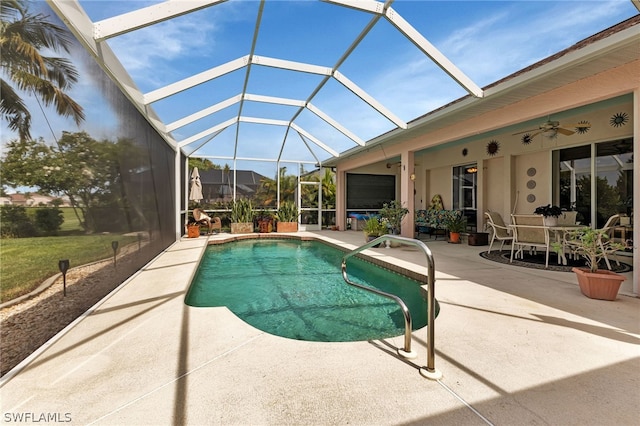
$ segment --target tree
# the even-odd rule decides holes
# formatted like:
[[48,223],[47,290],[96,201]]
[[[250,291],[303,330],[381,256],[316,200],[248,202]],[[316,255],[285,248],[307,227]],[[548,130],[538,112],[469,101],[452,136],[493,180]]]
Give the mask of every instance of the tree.
[[322,191],[322,199],[324,208],[335,208],[336,187],[334,180],[334,174],[329,168],[325,168],[325,172],[323,177],[321,181]]
[[48,146],[43,139],[35,140],[13,140],[8,143],[5,156],[0,163],[5,183],[14,186],[32,186],[48,193],[67,195],[86,231],[91,231],[95,229],[96,218],[92,217],[92,209],[97,207],[117,204],[122,197],[121,190],[121,169],[127,170],[132,169],[139,164],[139,152],[130,141],[122,140],[115,144],[109,141],[96,141],[85,132],[72,133],[64,131],[57,147]]
[[72,40],[71,34],[64,28],[47,21],[47,16],[41,14],[33,15],[29,13],[26,0],[3,0],[0,4],[0,52],[0,64],[3,76],[7,76],[12,84],[4,79],[0,79],[0,113],[10,129],[17,132],[21,139],[30,139],[31,115],[24,101],[18,91],[39,97],[46,106],[54,105],[57,113],[62,116],[71,117],[78,124],[85,119],[83,108],[66,93],[78,80],[78,73],[70,61],[64,58],[44,55],[46,51],[58,52],[62,50],[69,53]]
[[[274,180],[266,177],[261,179],[260,186],[256,194],[257,202],[262,204],[263,206],[276,207],[278,187],[278,181],[277,176]],[[295,202],[295,197],[297,186],[297,177],[294,175],[286,175],[287,168],[282,166],[279,170],[280,184],[280,202],[290,201]]]
[[219,170],[223,168],[219,165],[215,164],[208,159],[192,158],[188,158],[188,166],[190,170],[197,166],[199,170]]

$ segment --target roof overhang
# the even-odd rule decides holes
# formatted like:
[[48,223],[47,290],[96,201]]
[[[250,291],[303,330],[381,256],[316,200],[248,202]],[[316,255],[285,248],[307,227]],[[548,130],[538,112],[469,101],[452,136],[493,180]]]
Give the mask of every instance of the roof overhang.
[[[356,147],[342,153],[339,158],[332,158],[323,162],[326,167],[334,167],[340,162],[361,154],[381,145],[393,145],[452,126],[483,114],[515,104],[564,86],[621,66],[640,60],[640,14],[622,23],[582,41],[558,53],[483,88],[485,95],[481,98],[465,96],[408,123],[407,130],[395,129],[367,142],[364,147]],[[487,123],[484,129],[469,129],[469,135],[481,132],[489,132],[517,122],[495,124]],[[640,80],[640,73],[638,79],[629,83],[629,87],[637,87]],[[550,105],[549,112],[554,107]]]

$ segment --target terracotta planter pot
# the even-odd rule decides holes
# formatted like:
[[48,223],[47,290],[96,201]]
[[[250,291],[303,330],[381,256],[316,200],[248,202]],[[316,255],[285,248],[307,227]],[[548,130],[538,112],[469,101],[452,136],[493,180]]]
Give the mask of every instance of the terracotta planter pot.
[[198,225],[189,225],[191,226],[187,226],[187,237],[190,238],[196,238],[200,237],[200,226]]
[[571,268],[576,275],[581,292],[587,297],[595,299],[612,301],[616,299],[620,286],[626,277],[608,270],[599,270],[591,273],[589,269],[581,268]]
[[259,221],[258,224],[258,228],[260,233],[268,233],[272,232],[273,226],[271,221]]
[[[372,241],[379,237],[377,236],[372,236],[366,235],[365,238],[365,242],[367,243]],[[371,247],[375,248],[379,248],[381,245],[382,244],[378,244],[374,246]]]
[[297,232],[298,230],[298,223],[296,222],[277,222],[276,228],[278,233],[291,232]]
[[460,233],[452,232],[450,232],[449,235],[449,242],[455,244],[459,244],[460,242]]
[[231,233],[234,234],[249,233],[253,233],[253,223],[251,222],[247,222],[243,223],[231,223]]

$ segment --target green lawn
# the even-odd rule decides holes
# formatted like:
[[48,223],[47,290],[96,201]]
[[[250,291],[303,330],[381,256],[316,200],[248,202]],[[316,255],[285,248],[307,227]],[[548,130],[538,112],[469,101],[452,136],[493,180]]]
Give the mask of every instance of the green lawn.
[[64,217],[64,221],[60,229],[61,233],[67,233],[77,231],[82,231],[82,227],[80,225],[80,221],[76,216],[72,207],[61,207]]
[[136,241],[137,237],[129,237],[113,235],[85,235],[6,239],[0,240],[0,301],[3,302],[27,293],[35,288],[47,278],[59,272],[58,261],[62,259],[69,259],[71,268],[113,256],[111,242],[117,240],[120,247]]

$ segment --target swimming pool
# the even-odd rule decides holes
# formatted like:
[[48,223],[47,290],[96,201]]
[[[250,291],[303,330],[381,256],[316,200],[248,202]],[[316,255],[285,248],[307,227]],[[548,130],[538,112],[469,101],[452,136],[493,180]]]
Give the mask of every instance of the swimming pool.
[[[226,306],[236,315],[249,324],[268,333],[298,340],[317,341],[356,341],[393,337],[404,333],[404,318],[398,305],[387,298],[347,285],[342,278],[340,266],[344,252],[318,241],[291,240],[243,240],[211,246],[207,248],[185,300],[188,305],[196,307]],[[424,327],[427,322],[427,305],[420,292],[420,283],[407,277],[353,257],[349,262],[349,273],[352,280],[397,295],[405,302],[411,313],[414,330]]]

